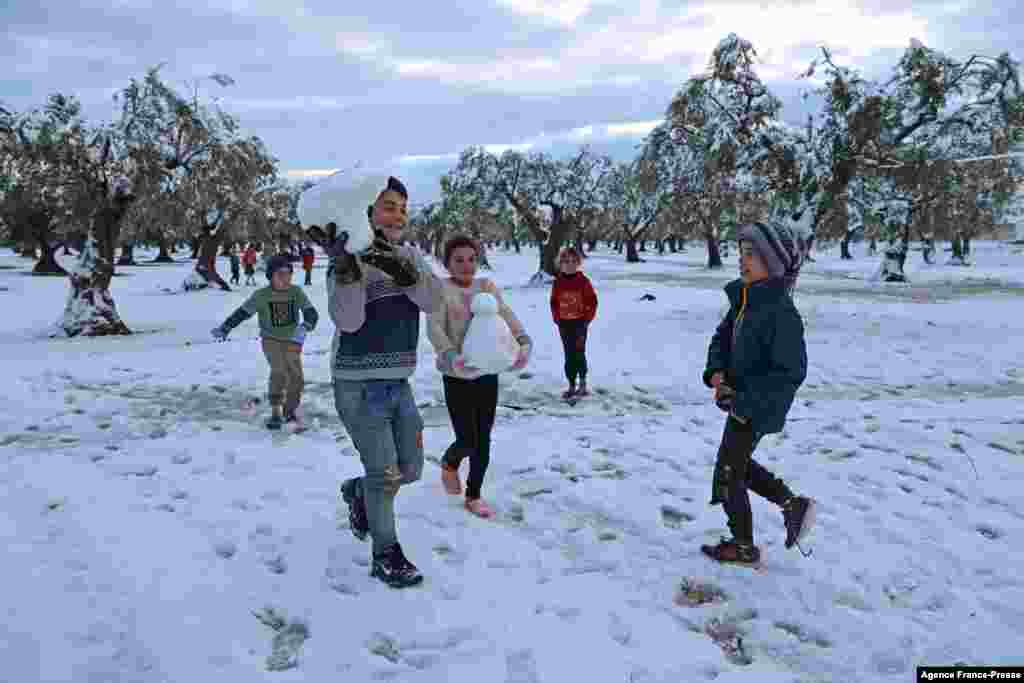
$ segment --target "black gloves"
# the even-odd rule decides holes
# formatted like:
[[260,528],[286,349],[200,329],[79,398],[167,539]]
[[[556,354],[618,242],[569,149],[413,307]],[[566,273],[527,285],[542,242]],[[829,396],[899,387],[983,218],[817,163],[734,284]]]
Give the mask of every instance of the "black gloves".
[[732,410],[735,393],[734,389],[722,381],[717,388],[717,395],[715,400],[716,404],[723,412],[730,413]]
[[331,262],[328,272],[329,277],[332,273],[338,284],[343,285],[351,284],[361,279],[361,270],[357,258],[345,250],[348,239],[348,233],[344,231],[337,233],[337,226],[330,222],[327,233],[318,226],[312,226],[307,230],[307,234],[322,247],[330,258]]
[[411,287],[418,282],[419,274],[414,263],[398,255],[391,244],[378,233],[368,252],[361,257],[364,262],[379,269],[391,277],[398,287]]

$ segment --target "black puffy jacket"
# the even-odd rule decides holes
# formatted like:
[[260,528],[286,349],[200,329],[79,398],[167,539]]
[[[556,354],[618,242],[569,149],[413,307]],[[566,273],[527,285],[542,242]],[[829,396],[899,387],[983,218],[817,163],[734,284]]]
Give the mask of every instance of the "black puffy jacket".
[[739,278],[724,287],[730,303],[730,309],[711,339],[703,382],[710,387],[713,374],[720,371],[724,373],[726,383],[737,391],[733,403],[733,412],[740,417],[749,419],[755,432],[763,435],[781,431],[797,390],[807,376],[807,360],[803,321],[790,296],[782,279],[768,279],[746,287]]

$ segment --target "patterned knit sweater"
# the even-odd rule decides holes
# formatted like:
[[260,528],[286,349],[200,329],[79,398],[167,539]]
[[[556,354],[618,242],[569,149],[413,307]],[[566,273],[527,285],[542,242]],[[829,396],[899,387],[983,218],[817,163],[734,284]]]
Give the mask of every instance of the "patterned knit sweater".
[[421,311],[430,314],[442,307],[443,283],[419,252],[409,246],[396,246],[395,251],[416,264],[420,276],[416,285],[406,288],[399,288],[391,277],[378,269],[360,261],[361,279],[349,285],[339,285],[331,274],[327,279],[329,313],[337,328],[332,342],[332,375],[335,379],[353,381],[406,379],[415,373]]

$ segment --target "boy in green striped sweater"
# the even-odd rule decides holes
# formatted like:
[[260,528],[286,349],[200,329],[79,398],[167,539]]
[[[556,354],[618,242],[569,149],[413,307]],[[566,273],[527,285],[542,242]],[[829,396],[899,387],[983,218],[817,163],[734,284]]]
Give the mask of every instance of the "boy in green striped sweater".
[[[268,397],[272,413],[267,425],[268,429],[279,430],[283,423],[299,423],[297,412],[304,387],[301,353],[306,334],[314,330],[318,319],[318,314],[301,288],[291,284],[292,266],[286,256],[276,255],[268,259],[266,275],[271,284],[256,291],[219,326],[212,330],[213,337],[224,342],[232,329],[253,315],[258,315],[262,349],[270,367]],[[298,322],[301,311],[302,323]]]

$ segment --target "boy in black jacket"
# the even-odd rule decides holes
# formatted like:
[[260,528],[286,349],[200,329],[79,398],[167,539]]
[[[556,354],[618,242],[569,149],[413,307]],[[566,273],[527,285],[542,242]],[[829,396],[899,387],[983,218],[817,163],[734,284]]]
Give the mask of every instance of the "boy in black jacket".
[[762,436],[781,431],[796,392],[806,377],[807,361],[803,322],[790,296],[803,255],[789,230],[780,226],[757,223],[742,226],[738,231],[741,277],[725,286],[731,308],[711,339],[703,382],[714,390],[715,403],[728,415],[714,471],[711,505],[723,503],[732,537],[714,546],[702,545],[701,550],[715,561],[756,566],[761,554],[754,542],[748,488],[782,508],[786,530],[786,549],[800,542],[813,524],[814,500],[793,494],[786,484],[751,457]]

